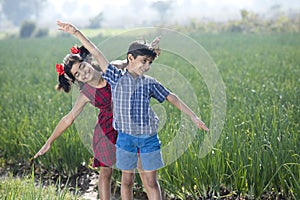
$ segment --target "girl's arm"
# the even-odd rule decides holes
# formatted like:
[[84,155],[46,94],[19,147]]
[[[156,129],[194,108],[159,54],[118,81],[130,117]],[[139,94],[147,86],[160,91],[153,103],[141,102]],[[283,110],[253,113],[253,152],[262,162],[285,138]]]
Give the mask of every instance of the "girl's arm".
[[73,35],[77,37],[85,48],[90,52],[95,59],[99,65],[103,72],[105,72],[109,63],[105,57],[102,53],[86,36],[78,29],[73,25],[69,23],[65,23],[60,21],[57,21],[58,29]]
[[195,123],[197,127],[202,129],[206,131],[210,130],[206,127],[206,126],[197,116],[181,99],[174,94],[172,93],[171,93],[167,96],[167,100],[182,112],[189,116],[194,123]]
[[127,59],[123,60],[115,60],[110,62],[110,64],[111,64],[118,68],[118,69],[122,69],[123,70],[127,65]]
[[85,95],[81,94],[78,97],[76,102],[74,106],[71,111],[60,120],[58,124],[54,130],[52,134],[48,139],[42,148],[35,154],[34,158],[36,158],[44,154],[50,149],[52,144],[67,128],[71,126],[76,118],[82,111],[84,107],[89,100]]

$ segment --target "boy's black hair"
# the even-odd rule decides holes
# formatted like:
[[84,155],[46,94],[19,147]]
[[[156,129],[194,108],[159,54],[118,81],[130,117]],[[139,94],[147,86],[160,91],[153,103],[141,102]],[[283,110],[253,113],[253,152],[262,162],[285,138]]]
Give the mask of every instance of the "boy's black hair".
[[135,59],[138,56],[148,56],[152,58],[153,60],[158,56],[155,50],[156,49],[152,49],[149,44],[145,43],[147,42],[142,43],[139,41],[135,41],[131,43],[128,50],[127,55],[130,54],[132,54]]

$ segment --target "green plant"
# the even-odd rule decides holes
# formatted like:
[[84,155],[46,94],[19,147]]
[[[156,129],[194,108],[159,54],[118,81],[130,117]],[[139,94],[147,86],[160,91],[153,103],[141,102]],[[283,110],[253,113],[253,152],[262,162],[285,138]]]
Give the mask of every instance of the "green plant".
[[[168,194],[183,199],[205,197],[213,197],[218,198],[224,196],[220,188],[225,188],[229,191],[227,196],[235,197],[244,195],[250,198],[259,198],[264,195],[275,195],[293,199],[299,199],[300,189],[299,182],[300,178],[299,127],[300,116],[299,79],[300,65],[299,34],[211,34],[195,33],[190,36],[205,47],[215,62],[226,85],[227,107],[227,112],[225,124],[222,134],[214,148],[206,157],[199,159],[198,155],[203,139],[202,131],[197,132],[192,143],[179,159],[159,171],[159,177],[163,190]],[[57,77],[54,67],[55,63],[61,62],[69,47],[79,42],[73,38],[43,38],[39,40],[29,39],[9,39],[0,41],[1,66],[0,71],[0,89],[2,97],[0,104],[0,146],[1,164],[27,162],[44,143],[47,138],[52,132],[59,119],[68,112],[72,105],[72,96],[54,91]],[[87,162],[92,156],[81,141],[74,125],[56,141],[52,148],[47,154],[36,161],[36,165],[42,165],[48,169],[59,169],[61,174],[69,175],[75,173],[82,162]],[[200,107],[198,112],[209,126],[210,112],[210,97],[202,77],[186,62],[165,51],[158,61],[172,67],[186,78],[196,92]],[[162,105],[169,117],[166,125],[158,132],[164,146],[176,135],[179,126],[180,114],[166,103]],[[120,180],[120,173],[115,173],[115,181]],[[102,40],[105,38],[96,38],[92,41]]]

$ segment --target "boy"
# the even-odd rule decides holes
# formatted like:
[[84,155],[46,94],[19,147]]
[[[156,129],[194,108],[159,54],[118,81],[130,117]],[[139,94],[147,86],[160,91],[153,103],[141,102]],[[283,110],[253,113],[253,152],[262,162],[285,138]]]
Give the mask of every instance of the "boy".
[[138,156],[140,157],[141,163],[139,170],[140,175],[149,199],[161,199],[161,192],[159,184],[157,180],[157,169],[163,167],[163,163],[160,148],[160,142],[157,135],[158,125],[158,118],[152,110],[150,106],[150,98],[156,98],[161,104],[165,99],[183,112],[188,115],[197,126],[207,131],[208,129],[202,121],[174,94],[168,90],[152,77],[144,75],[150,68],[151,64],[158,55],[157,49],[150,44],[135,41],[129,47],[127,55],[127,64],[126,71],[123,72],[110,64],[104,71],[103,77],[109,82],[112,87],[112,97],[114,104],[114,126],[118,133],[116,157],[117,158],[116,167],[122,170],[122,178],[121,191],[122,199],[132,199],[132,188],[134,180],[134,174],[133,170],[138,166]]

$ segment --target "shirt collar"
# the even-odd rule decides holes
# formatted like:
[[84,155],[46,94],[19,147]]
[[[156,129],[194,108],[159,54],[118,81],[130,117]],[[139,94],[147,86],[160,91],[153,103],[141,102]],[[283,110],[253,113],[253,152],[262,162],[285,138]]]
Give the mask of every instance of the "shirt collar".
[[143,75],[139,76],[135,78],[130,74],[126,68],[123,70],[122,71],[122,75],[126,75],[130,77],[131,79],[138,80],[143,79],[146,77]]

